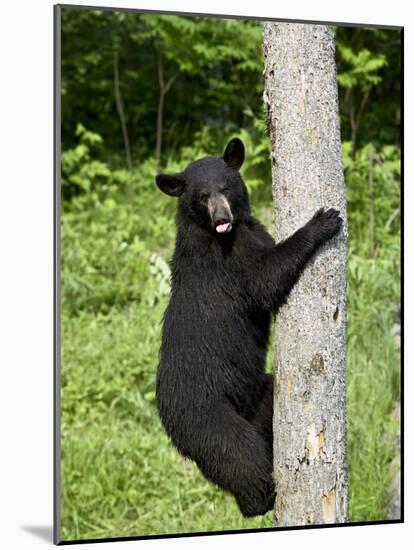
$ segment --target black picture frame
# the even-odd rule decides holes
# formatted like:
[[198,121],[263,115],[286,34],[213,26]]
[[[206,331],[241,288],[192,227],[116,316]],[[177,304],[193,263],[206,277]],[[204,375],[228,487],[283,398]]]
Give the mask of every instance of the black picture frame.
[[[404,523],[404,51],[404,27],[390,25],[362,24],[336,21],[326,21],[247,16],[173,11],[149,10],[133,8],[81,5],[71,4],[56,4],[54,8],[54,124],[54,209],[53,213],[54,223],[54,271],[53,275],[54,285],[53,291],[54,299],[54,397],[53,401],[54,413],[54,517],[53,540],[55,545],[84,544],[102,542],[132,541],[232,534],[316,529]],[[307,23],[353,27],[375,28],[399,30],[401,34],[401,123],[400,129],[401,145],[401,240],[400,252],[401,272],[401,401],[401,445],[400,449],[401,473],[401,519],[386,519],[378,521],[366,521],[341,524],[317,525],[219,531],[162,534],[92,539],[62,540],[60,535],[61,527],[60,507],[61,497],[61,474],[60,470],[61,450],[61,402],[60,398],[61,384],[61,361],[60,356],[61,334],[60,317],[61,313],[60,284],[61,248],[60,220],[61,210],[61,183],[60,179],[61,147],[60,131],[61,127],[61,13],[63,9],[115,11],[131,13],[210,17],[215,18],[247,19],[261,21],[270,21],[296,23]]]

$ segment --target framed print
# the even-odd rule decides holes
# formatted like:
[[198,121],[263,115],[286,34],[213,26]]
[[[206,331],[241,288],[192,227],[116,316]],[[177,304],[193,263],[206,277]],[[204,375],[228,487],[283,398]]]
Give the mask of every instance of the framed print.
[[403,29],[399,27],[295,21],[65,5],[55,9],[55,538],[57,544],[303,528],[403,522],[401,479],[402,323],[401,280],[403,102],[402,81]]

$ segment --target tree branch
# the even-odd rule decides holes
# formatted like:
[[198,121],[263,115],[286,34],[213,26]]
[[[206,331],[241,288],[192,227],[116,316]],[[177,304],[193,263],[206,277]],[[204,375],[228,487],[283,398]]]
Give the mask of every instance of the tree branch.
[[159,86],[159,94],[157,114],[156,143],[155,154],[156,166],[158,171],[160,167],[162,146],[163,122],[164,109],[165,101],[165,97],[180,74],[180,71],[178,71],[170,77],[165,84],[162,56],[160,52],[157,57],[157,70]]

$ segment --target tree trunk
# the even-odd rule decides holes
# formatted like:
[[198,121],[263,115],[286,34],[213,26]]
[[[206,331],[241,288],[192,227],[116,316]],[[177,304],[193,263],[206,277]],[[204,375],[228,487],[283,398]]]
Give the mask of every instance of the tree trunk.
[[337,523],[346,522],[348,517],[345,359],[347,222],[339,122],[333,28],[328,26],[303,24],[265,23],[263,34],[265,65],[265,101],[272,147],[272,172],[277,241],[284,239],[309,220],[320,207],[333,207],[339,210],[344,221],[343,230],[317,253],[277,316],[276,323],[275,394],[274,413],[274,471],[276,484],[275,519],[277,526]]
[[161,155],[162,145],[163,121],[164,101],[165,93],[163,88],[160,83],[159,91],[159,95],[157,113],[156,138],[155,157],[157,172],[160,168]]
[[157,67],[159,88],[159,96],[157,114],[156,139],[155,158],[157,171],[160,169],[162,148],[163,125],[164,109],[165,97],[179,75],[178,71],[170,77],[170,79],[165,83],[162,57],[161,53],[158,57]]
[[120,93],[119,74],[119,59],[118,52],[115,48],[113,51],[114,83],[114,90],[116,106],[120,121],[122,133],[126,156],[126,160],[128,171],[131,172],[132,170],[132,163],[129,140],[124,109],[121,92]]

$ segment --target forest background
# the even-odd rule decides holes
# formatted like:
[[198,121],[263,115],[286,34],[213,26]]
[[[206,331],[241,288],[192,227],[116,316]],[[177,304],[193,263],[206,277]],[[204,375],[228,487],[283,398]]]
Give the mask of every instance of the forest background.
[[[154,389],[160,338],[160,323],[169,295],[169,264],[175,236],[175,202],[159,193],[153,182],[157,171],[179,171],[189,162],[208,154],[219,155],[230,137],[239,136],[246,145],[246,161],[241,171],[250,193],[253,212],[273,232],[269,141],[262,102],[263,88],[262,22],[250,20],[219,19],[62,8],[62,167],[62,254],[61,265],[62,293],[62,424],[62,540],[272,527],[272,515],[251,519],[242,518],[233,498],[207,482],[194,465],[178,455],[163,431],[155,408]],[[356,27],[337,27],[335,32],[342,139],[349,225],[347,352],[347,397],[350,476],[350,522],[387,519],[398,469],[396,442],[399,430],[400,366],[399,334],[400,316],[400,198],[401,36],[399,30]]]

